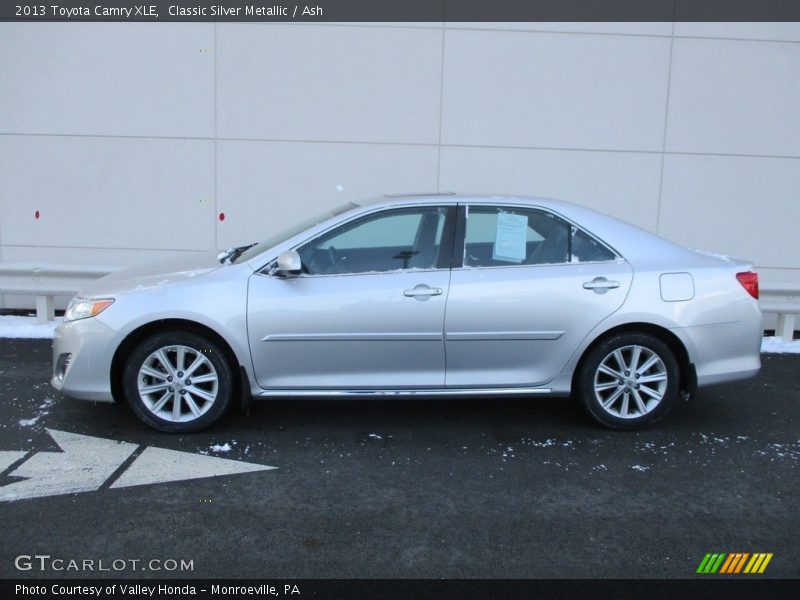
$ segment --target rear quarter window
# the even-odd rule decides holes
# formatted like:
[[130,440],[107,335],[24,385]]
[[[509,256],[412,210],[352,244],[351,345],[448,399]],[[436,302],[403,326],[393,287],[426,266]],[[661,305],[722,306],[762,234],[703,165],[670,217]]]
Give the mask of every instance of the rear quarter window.
[[575,263],[586,262],[597,262],[612,261],[616,259],[616,255],[607,247],[580,229],[574,227],[574,232],[572,236],[571,253],[571,262]]

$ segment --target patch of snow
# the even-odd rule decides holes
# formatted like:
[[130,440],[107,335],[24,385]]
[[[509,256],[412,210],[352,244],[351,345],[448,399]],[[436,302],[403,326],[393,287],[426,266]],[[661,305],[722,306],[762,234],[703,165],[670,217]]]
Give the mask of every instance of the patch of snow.
[[687,248],[693,252],[703,255],[718,258],[726,261],[727,262],[732,262],[733,258],[729,255],[714,252],[705,250],[692,248]]
[[43,324],[39,324],[36,317],[28,317],[20,316],[6,315],[0,317],[0,338],[8,338],[19,339],[23,338],[32,339],[53,339],[55,328],[63,321],[63,317],[58,317],[53,321]]
[[769,336],[762,339],[761,350],[762,353],[783,353],[800,354],[800,340],[795,340],[788,342],[783,341],[781,337],[775,336]]
[[232,448],[230,444],[226,442],[226,443],[221,445],[219,444],[211,445],[209,449],[213,452],[227,452],[231,451]]
[[649,470],[649,467],[641,465],[633,465],[632,464],[631,469],[641,472],[645,472]]
[[53,398],[46,398],[44,402],[38,407],[39,410],[35,416],[29,419],[23,419],[18,422],[20,426],[25,427],[30,427],[36,425],[39,420],[50,412],[49,409],[53,404],[56,400]]
[[548,439],[542,442],[538,442],[533,440],[530,443],[531,446],[539,448],[544,448],[553,446],[557,443],[555,439]]

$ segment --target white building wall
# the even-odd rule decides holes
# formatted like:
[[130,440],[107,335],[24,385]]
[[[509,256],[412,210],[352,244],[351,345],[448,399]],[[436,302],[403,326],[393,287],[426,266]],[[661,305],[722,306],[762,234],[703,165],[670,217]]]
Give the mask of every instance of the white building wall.
[[[178,253],[193,253],[258,240],[310,214],[340,203],[382,193],[446,190],[552,196],[588,205],[690,246],[752,258],[766,281],[800,281],[800,257],[795,230],[800,218],[800,23],[682,23],[340,24],[1,23],[0,40],[0,261],[37,261],[129,265]],[[29,299],[5,296],[0,307],[29,306]]]

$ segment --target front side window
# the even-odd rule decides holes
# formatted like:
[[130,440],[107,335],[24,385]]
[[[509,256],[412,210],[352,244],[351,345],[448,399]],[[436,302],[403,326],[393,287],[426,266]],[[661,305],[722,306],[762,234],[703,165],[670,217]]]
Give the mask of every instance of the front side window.
[[420,208],[390,210],[367,216],[342,226],[315,239],[298,249],[303,265],[303,272],[312,275],[346,274],[380,272],[408,269],[434,269],[439,259],[447,210],[442,207],[418,207]]
[[557,216],[544,210],[506,207],[471,206],[467,213],[464,253],[464,266],[472,267],[523,265],[559,264],[571,262],[593,262],[611,260],[616,258],[613,252],[584,232]]

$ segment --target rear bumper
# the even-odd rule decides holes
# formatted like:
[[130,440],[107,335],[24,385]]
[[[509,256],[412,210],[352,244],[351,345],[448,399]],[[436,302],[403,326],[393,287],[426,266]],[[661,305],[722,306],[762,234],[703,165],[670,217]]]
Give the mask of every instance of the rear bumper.
[[[111,364],[117,332],[105,325],[96,318],[89,318],[67,323],[63,323],[56,328],[53,343],[53,372],[51,384],[55,389],[68,396],[79,399],[96,401],[113,402],[110,381]],[[64,364],[68,355],[68,367]]]
[[737,322],[681,328],[677,328],[672,330],[683,342],[690,355],[690,362],[695,365],[698,387],[741,380],[753,377],[759,372],[761,366],[760,355],[761,340],[763,335],[763,326],[761,314],[757,307],[746,320]]

